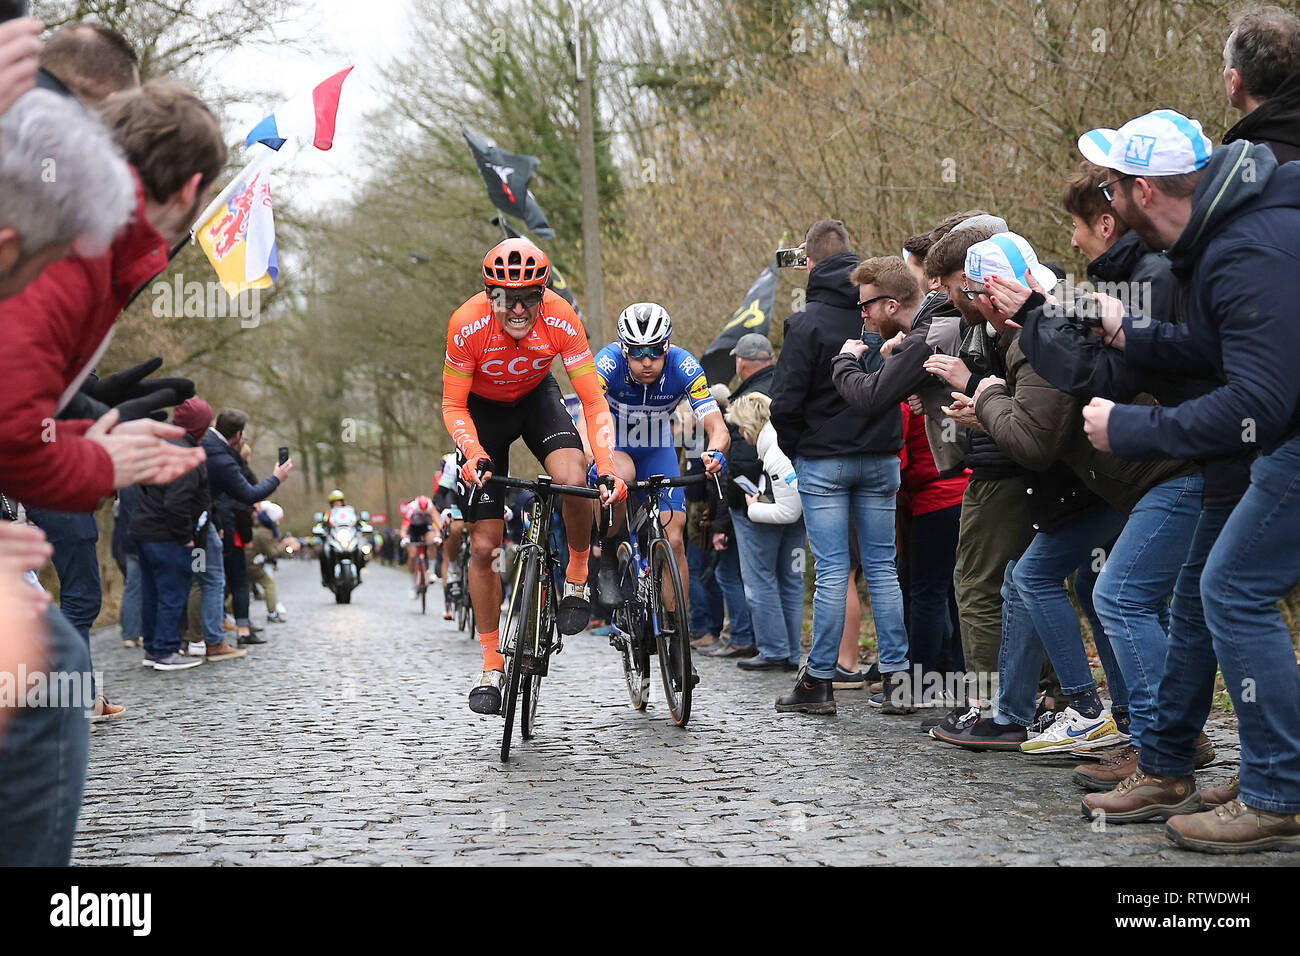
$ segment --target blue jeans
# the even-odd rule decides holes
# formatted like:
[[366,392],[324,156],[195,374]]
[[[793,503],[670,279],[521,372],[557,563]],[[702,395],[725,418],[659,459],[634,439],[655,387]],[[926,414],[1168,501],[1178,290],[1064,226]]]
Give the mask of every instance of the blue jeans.
[[1201,580],[1207,558],[1236,505],[1236,501],[1203,501],[1189,548],[1174,587],[1164,667],[1157,690],[1155,717],[1146,728],[1139,760],[1139,768],[1149,774],[1163,776],[1191,776],[1194,771],[1196,740],[1204,726],[1212,704],[1217,666],[1214,644],[1207,624],[1201,594]]
[[1155,716],[1157,686],[1164,668],[1168,644],[1167,621],[1161,619],[1187,555],[1201,510],[1202,475],[1198,473],[1170,480],[1150,489],[1133,509],[1124,528],[1110,551],[1094,590],[1093,599],[1129,691],[1132,743],[1141,750],[1143,735]]
[[185,611],[191,576],[192,549],[181,543],[141,541],[139,547],[142,570],[142,635],[145,652],[155,659],[161,659],[180,651],[180,624]]
[[[1112,705],[1112,712],[1129,712],[1129,692],[1105,629],[1096,612],[1093,592],[1101,568],[1095,568],[1095,559],[1091,556],[1075,571],[1074,582],[1075,596],[1086,619],[1089,623],[1102,668],[1108,679],[1108,690]],[[1105,552],[1110,552],[1114,542],[1107,542]],[[1167,626],[1167,609],[1161,621]]]
[[720,634],[724,621],[724,601],[722,592],[714,577],[709,586],[705,586],[702,579],[709,555],[687,539],[686,550],[689,573],[690,631],[695,634],[709,633],[715,635]]
[[[1022,597],[1035,629],[1055,669],[1064,694],[1072,695],[1092,690],[1096,687],[1084,648],[1079,619],[1065,592],[1064,581],[1079,565],[1101,558],[1093,554],[1115,538],[1124,527],[1125,516],[1105,505],[1098,505],[1053,531],[1038,533],[1015,565],[1013,580]],[[1112,687],[1122,679],[1120,673],[1106,673]],[[1105,641],[1104,633],[1098,628],[1097,642]]]
[[1002,638],[999,647],[997,692],[994,701],[995,714],[1027,728],[1034,720],[1039,679],[1045,659],[1045,653],[1022,595],[1013,582],[1017,561],[1008,562],[1002,585]]
[[1201,582],[1201,597],[1223,678],[1238,716],[1241,751],[1241,801],[1249,807],[1282,814],[1300,814],[1300,676],[1290,635],[1276,604],[1294,589],[1300,577],[1300,436],[1295,436],[1251,465],[1251,485],[1226,523],[1207,560]]
[[850,560],[847,530],[852,522],[856,529],[877,637],[880,672],[889,673],[908,670],[908,639],[903,617],[903,600],[896,567],[895,526],[896,495],[900,484],[900,462],[896,455],[862,455],[813,459],[800,457],[794,462],[809,542],[816,563],[816,585],[813,604],[813,639],[808,661],[808,674],[819,679],[833,679],[843,630]]
[[740,509],[731,509],[732,523],[737,539],[745,593],[750,609],[756,645],[761,656],[770,660],[783,660],[798,665],[801,657],[801,636],[804,604],[803,557],[805,530],[802,519],[790,524],[773,524],[753,522]]
[[121,601],[120,622],[120,632],[123,640],[134,640],[141,637],[141,629],[142,573],[138,554],[124,554],[124,562],[126,566],[124,587]]
[[[998,715],[1026,727],[1033,722],[1041,676],[1047,656],[1023,597],[1013,581],[1018,561],[1008,563],[1001,592],[1003,600],[1003,635],[999,650],[998,683],[995,710]],[[1092,629],[1101,663],[1108,677],[1113,712],[1128,709],[1127,691],[1109,644],[1093,607],[1092,590],[1096,575],[1092,570],[1093,557],[1089,557],[1075,573],[1075,592],[1081,608]]]
[[210,520],[206,526],[206,536],[203,543],[205,553],[203,569],[194,573],[200,590],[202,626],[205,644],[220,644],[223,639],[222,623],[224,614],[225,575],[222,542]]
[[730,621],[730,643],[740,646],[754,646],[755,635],[745,592],[739,556],[739,550],[733,528],[726,549],[716,553],[715,579],[722,591]]
[[41,528],[54,549],[53,561],[60,583],[59,605],[64,615],[85,640],[89,641],[89,631],[101,609],[102,597],[101,577],[96,546],[98,531],[94,515],[87,513],[66,513],[36,509],[27,512],[31,522]]
[[[58,706],[15,708],[0,735],[0,866],[68,866],[85,782],[90,732],[85,700],[78,701],[60,700]],[[57,609],[51,608],[46,617],[49,674],[88,674],[91,667],[88,645]]]

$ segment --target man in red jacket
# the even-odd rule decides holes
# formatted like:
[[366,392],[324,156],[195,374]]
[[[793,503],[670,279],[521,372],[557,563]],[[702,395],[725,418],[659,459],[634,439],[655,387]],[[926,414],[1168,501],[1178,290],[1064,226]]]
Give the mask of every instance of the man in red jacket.
[[114,322],[133,293],[167,266],[169,246],[185,236],[227,154],[217,123],[205,105],[194,95],[166,84],[153,82],[108,98],[102,109],[103,118],[137,176],[135,214],[105,255],[89,258],[74,254],[51,265],[23,291],[0,304],[0,340],[7,344],[0,357],[0,380],[6,383],[0,406],[6,428],[0,439],[0,489],[29,505],[88,512],[115,489],[134,482],[165,483],[196,466],[203,458],[202,450],[171,445],[164,439],[178,437],[178,430],[147,419],[118,425],[115,411],[96,421],[56,421],[54,417],[106,349]]

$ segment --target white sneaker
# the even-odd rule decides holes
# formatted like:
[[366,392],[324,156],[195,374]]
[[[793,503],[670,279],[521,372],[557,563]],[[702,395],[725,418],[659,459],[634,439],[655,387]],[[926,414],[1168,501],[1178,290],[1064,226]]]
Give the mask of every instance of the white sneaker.
[[167,671],[187,669],[204,664],[204,660],[187,657],[178,653],[174,653],[164,658],[156,659],[153,663],[154,670]]
[[1066,707],[1052,724],[1042,733],[1021,744],[1021,752],[1028,754],[1045,754],[1099,749],[1126,740],[1126,736],[1119,732],[1109,711],[1104,709],[1098,717],[1085,717],[1072,707]]
[[206,657],[206,644],[203,642],[194,642],[192,641],[187,643],[186,649],[184,652],[186,655],[198,657]]

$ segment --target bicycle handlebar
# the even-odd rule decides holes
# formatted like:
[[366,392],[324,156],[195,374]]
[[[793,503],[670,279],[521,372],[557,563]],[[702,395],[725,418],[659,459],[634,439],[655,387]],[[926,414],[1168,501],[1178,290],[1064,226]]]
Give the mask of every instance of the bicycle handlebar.
[[701,483],[715,476],[709,474],[701,473],[696,475],[670,477],[662,475],[652,475],[645,479],[633,482],[628,484],[629,491],[634,490],[640,491],[666,487],[677,487]]
[[592,499],[599,499],[600,493],[598,489],[593,489],[583,486],[572,486],[546,481],[531,481],[505,476],[493,475],[487,483],[496,483],[506,487],[512,487],[531,491],[537,494],[543,494],[550,495],[559,494]]

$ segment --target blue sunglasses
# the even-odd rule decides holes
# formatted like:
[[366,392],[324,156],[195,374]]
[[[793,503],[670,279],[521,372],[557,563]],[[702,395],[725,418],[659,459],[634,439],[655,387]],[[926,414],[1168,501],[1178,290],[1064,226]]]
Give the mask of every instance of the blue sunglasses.
[[653,345],[651,346],[625,346],[627,356],[632,359],[656,359],[662,357],[666,352],[666,346],[662,345]]

